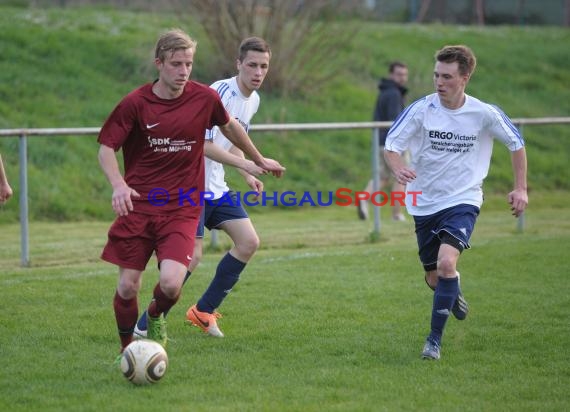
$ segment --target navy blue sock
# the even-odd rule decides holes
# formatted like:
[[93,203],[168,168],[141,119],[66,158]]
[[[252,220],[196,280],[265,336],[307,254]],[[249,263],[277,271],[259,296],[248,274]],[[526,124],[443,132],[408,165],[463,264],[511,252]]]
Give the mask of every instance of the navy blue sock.
[[[142,314],[137,323],[137,326],[139,330],[147,330],[147,312],[145,309]],[[192,273],[188,271],[187,272],[184,279],[183,284],[184,285]],[[163,316],[166,317],[169,312],[170,309],[164,311]]]
[[224,299],[239,279],[241,273],[247,264],[240,261],[234,257],[229,253],[227,253],[218,264],[215,276],[208,288],[197,304],[198,311],[204,312],[213,313],[215,309],[219,307]]
[[136,325],[138,329],[142,331],[146,331],[147,329],[147,312],[145,309],[136,324]]
[[452,307],[458,294],[458,278],[444,278],[440,277],[437,286],[435,290],[432,310],[430,339],[440,345],[444,328]]

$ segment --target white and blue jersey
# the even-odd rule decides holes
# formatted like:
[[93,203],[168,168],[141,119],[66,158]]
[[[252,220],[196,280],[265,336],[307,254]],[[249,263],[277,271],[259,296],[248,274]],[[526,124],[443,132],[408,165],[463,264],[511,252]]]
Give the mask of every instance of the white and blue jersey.
[[[248,132],[251,119],[258,110],[260,101],[259,94],[254,90],[249,97],[245,97],[241,92],[237,83],[237,77],[233,77],[228,79],[218,81],[209,86],[217,91],[229,115],[236,119],[244,128]],[[229,191],[225,178],[225,172],[222,164],[206,157],[205,166],[205,191],[214,193],[213,199],[218,199],[225,193]],[[218,127],[206,131],[206,139],[212,141],[226,150],[230,150],[233,144],[223,135]]]
[[401,153],[409,149],[411,156],[410,168],[416,172],[417,178],[406,185],[406,192],[418,192],[416,204],[412,203],[412,194],[406,197],[406,206],[409,214],[417,216],[431,215],[441,210],[460,204],[468,204],[480,207],[483,201],[482,184],[488,172],[493,148],[493,139],[499,140],[511,151],[519,150],[525,145],[520,133],[507,116],[497,107],[483,102],[467,94],[465,102],[461,108],[454,110],[447,109],[441,103],[438,95],[434,93],[416,101],[406,108],[394,122],[387,135],[385,150]]

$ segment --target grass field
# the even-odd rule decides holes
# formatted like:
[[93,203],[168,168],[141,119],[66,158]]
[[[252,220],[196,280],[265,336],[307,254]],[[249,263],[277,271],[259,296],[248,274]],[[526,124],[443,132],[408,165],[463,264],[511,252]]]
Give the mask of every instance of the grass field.
[[[1,297],[0,347],[3,363],[0,375],[0,411],[120,411],[124,410],[213,411],[561,411],[569,409],[570,355],[570,300],[567,255],[570,239],[570,193],[552,193],[532,196],[524,233],[516,233],[516,224],[500,198],[491,198],[484,208],[472,239],[473,249],[465,253],[460,262],[463,289],[472,309],[467,321],[449,320],[439,363],[420,361],[419,354],[430,323],[431,294],[424,284],[416,255],[412,224],[383,221],[381,241],[373,244],[367,241],[371,223],[358,221],[354,208],[333,207],[290,211],[278,210],[253,215],[263,245],[220,310],[225,316],[219,323],[227,338],[215,340],[182,323],[186,307],[197,299],[209,281],[222,252],[208,252],[169,317],[169,371],[159,384],[149,387],[134,387],[112,366],[119,347],[111,308],[117,270],[98,259],[110,222],[68,223],[31,223],[31,268],[19,268],[19,226],[0,225],[0,283]],[[144,302],[157,278],[152,261],[143,286]]]

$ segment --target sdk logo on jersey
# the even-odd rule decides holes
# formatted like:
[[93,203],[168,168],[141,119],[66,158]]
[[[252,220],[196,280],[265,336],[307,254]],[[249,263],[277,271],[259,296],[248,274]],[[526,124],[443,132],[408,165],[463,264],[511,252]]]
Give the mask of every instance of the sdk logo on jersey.
[[179,139],[175,140],[169,137],[165,138],[157,138],[149,136],[147,137],[149,144],[150,148],[152,148],[154,152],[176,152],[184,150],[188,151],[192,151],[192,144],[196,143],[195,139],[192,141],[188,141],[185,139]]

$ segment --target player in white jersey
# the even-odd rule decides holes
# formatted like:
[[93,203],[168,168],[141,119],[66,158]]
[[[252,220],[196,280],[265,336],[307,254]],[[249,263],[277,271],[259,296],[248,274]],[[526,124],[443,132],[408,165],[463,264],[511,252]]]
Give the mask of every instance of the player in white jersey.
[[[526,175],[527,163],[524,142],[519,132],[506,115],[498,108],[465,94],[465,88],[476,66],[476,59],[469,47],[461,46],[447,46],[437,52],[435,58],[434,79],[435,93],[418,100],[409,106],[396,120],[388,133],[384,155],[394,175],[400,183],[407,184],[407,193],[416,192],[407,198],[406,206],[408,211],[414,218],[420,259],[424,267],[426,282],[434,291],[430,333],[424,346],[422,359],[439,359],[442,333],[451,311],[460,321],[467,316],[468,307],[459,287],[458,259],[463,250],[470,247],[469,240],[483,200],[482,183],[488,172],[492,151],[493,139],[497,139],[510,150],[514,174],[514,189],[507,195],[514,217],[522,214],[528,203]],[[407,167],[400,154],[409,149],[412,162]]]
[[[217,324],[217,320],[220,316],[216,310],[239,279],[241,273],[259,246],[259,239],[250,219],[233,192],[229,188],[225,180],[225,173],[222,163],[206,158],[206,192],[214,198],[206,201],[203,215],[198,229],[196,243],[201,245],[194,250],[202,251],[202,240],[205,225],[208,229],[220,229],[225,231],[235,244],[218,264],[214,278],[198,302],[190,307],[186,314],[187,322],[202,329],[206,333],[215,337],[224,337]],[[251,119],[258,110],[260,99],[257,91],[261,86],[268,71],[271,54],[269,46],[262,38],[253,37],[243,40],[240,46],[237,64],[238,74],[234,77],[213,83],[211,87],[217,91],[228,113],[242,124],[247,132]],[[218,146],[235,155],[244,158],[243,152],[237,148],[216,127],[206,133],[206,139],[214,146]],[[263,190],[263,183],[254,176],[249,174],[242,169],[238,169],[251,189],[260,194]],[[189,271],[196,266],[201,257],[195,253]]]

